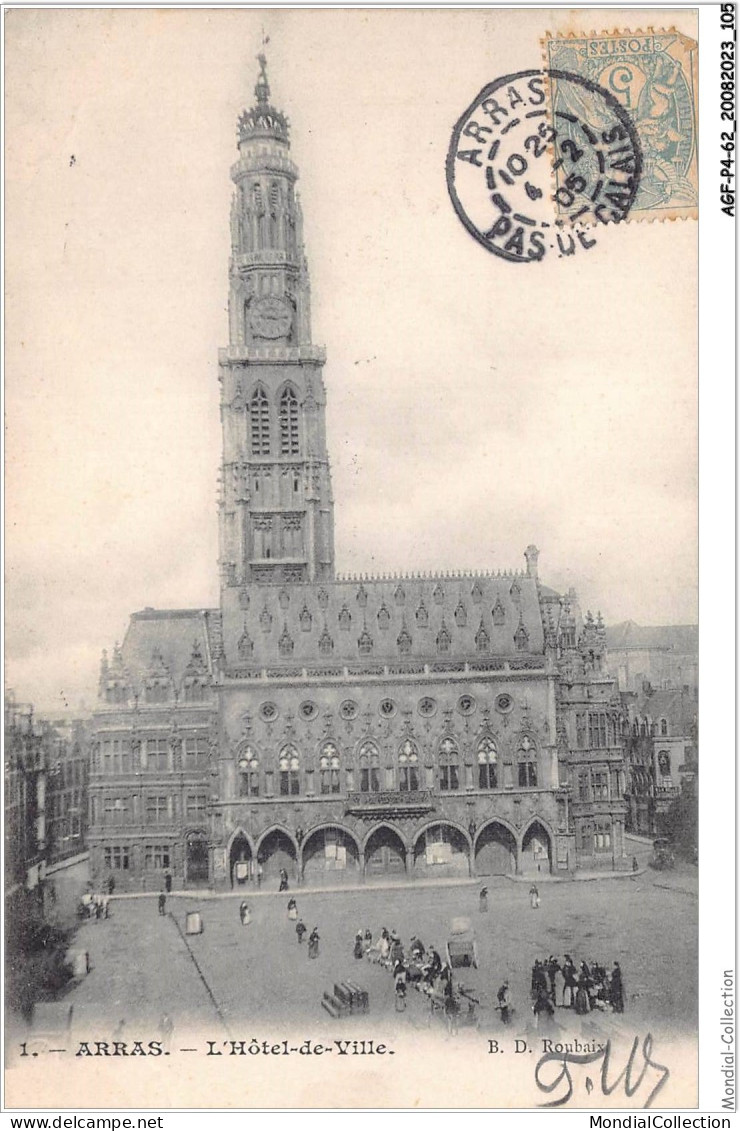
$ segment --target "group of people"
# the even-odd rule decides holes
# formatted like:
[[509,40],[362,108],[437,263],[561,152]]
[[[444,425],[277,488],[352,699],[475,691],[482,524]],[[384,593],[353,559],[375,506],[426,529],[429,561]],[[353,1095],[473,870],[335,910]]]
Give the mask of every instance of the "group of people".
[[444,961],[434,946],[426,947],[416,935],[411,938],[407,951],[397,932],[383,927],[375,941],[370,927],[356,932],[353,947],[353,954],[356,960],[364,958],[389,970],[393,976],[397,1012],[405,1010],[408,986],[412,985],[438,1005],[443,1007],[450,1028],[455,1030],[457,1015],[460,1009],[459,997],[453,984],[453,976],[451,966]]
[[[308,928],[299,916],[295,898],[291,897],[287,905],[287,917],[289,921],[295,923],[295,928],[298,944],[302,944]],[[308,959],[314,959],[318,957],[320,936],[316,925],[308,936]],[[251,924],[251,913],[247,900],[242,900],[239,907],[239,915],[241,926],[246,927]]]
[[615,1013],[624,1013],[624,987],[620,963],[615,961],[610,972],[603,964],[594,960],[581,962],[578,966],[570,954],[565,954],[562,963],[553,954],[544,960],[536,960],[532,968],[531,983],[531,994],[535,1016],[539,1019],[544,1015],[553,1016],[556,1006],[573,1009],[581,1015],[597,1010],[605,1011],[610,1008]]
[[110,895],[98,892],[88,890],[82,895],[78,908],[78,919],[96,920],[108,919],[110,915]]
[[[298,944],[301,945],[308,929],[299,915],[295,898],[291,897],[287,905],[287,917],[289,921],[295,923],[295,928]],[[318,958],[320,937],[316,925],[308,936],[308,959]],[[248,927],[251,923],[251,913],[247,900],[242,900],[239,907],[239,916],[242,927]]]
[[[292,896],[287,902],[287,917],[291,923],[295,923],[295,935],[300,947],[309,928],[298,914],[298,905]],[[319,941],[320,937],[318,926],[315,926],[309,935],[308,944],[308,958],[319,958]],[[242,899],[239,908],[239,920],[242,926],[249,926],[252,920],[252,916],[246,899]],[[287,883],[287,873],[284,881]]]
[[[302,919],[298,916],[297,905],[295,899],[291,898],[288,903],[288,919],[296,923],[295,929],[297,938],[299,945],[302,945],[303,939],[307,932],[307,928]],[[308,936],[308,959],[316,959],[319,954],[319,948],[320,936],[316,925]]]

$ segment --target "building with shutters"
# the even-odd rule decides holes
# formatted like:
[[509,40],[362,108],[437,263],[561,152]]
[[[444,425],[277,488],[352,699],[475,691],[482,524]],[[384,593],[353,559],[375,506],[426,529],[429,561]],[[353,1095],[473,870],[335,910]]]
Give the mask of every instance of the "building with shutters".
[[133,615],[123,643],[103,658],[91,764],[89,841],[93,873],[101,883],[112,873],[119,888],[158,889],[168,869],[176,886],[228,888],[253,883],[258,868],[267,885],[285,868],[293,880],[314,886],[360,882],[389,876],[422,878],[623,868],[624,768],[620,697],[606,666],[605,630],[600,618],[582,616],[575,594],[559,594],[540,581],[536,546],[526,548],[524,569],[502,572],[346,577],[335,573],[332,486],[325,423],[324,349],[312,343],[308,275],[287,119],[273,107],[262,57],[254,105],[240,116],[231,221],[232,251],[229,267],[229,341],[218,357],[223,441],[220,500],[220,607],[201,610],[144,610]]

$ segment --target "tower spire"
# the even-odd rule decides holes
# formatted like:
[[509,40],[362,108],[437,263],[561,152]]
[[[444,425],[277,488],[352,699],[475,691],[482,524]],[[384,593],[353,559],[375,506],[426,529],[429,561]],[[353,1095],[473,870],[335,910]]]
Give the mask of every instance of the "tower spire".
[[239,157],[230,170],[235,189],[231,210],[232,253],[229,265],[229,346],[220,355],[224,439],[220,505],[222,606],[226,614],[233,605],[233,647],[237,649],[243,618],[237,590],[255,581],[289,583],[329,579],[334,571],[333,504],[325,428],[324,350],[312,343],[310,320],[310,286],[302,235],[302,214],[296,191],[298,170],[290,154],[287,117],[272,105],[263,37],[253,103],[239,118]]
[[266,71],[267,62],[265,54],[261,52],[256,58],[260,65],[260,70],[254,90],[256,101],[255,106],[242,112],[238,122],[238,139],[241,146],[255,138],[269,139],[289,146],[289,123],[287,117],[270,103],[270,89]]
[[255,88],[255,94],[258,103],[265,104],[269,103],[270,91],[266,70],[267,60],[265,54],[261,51],[256,58],[260,65],[260,71]]

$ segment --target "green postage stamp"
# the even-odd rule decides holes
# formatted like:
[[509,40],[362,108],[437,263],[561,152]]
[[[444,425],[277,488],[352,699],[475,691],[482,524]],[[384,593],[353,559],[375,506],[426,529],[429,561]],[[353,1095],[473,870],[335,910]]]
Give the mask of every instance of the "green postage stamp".
[[[562,73],[575,74],[613,94],[634,120],[641,151],[641,171],[636,196],[629,213],[629,220],[696,218],[698,205],[697,123],[698,119],[697,42],[674,30],[649,30],[631,31],[546,38],[543,43],[550,80],[551,113],[558,119],[558,130],[567,132],[568,119],[582,116],[579,87],[562,79]],[[556,178],[565,176],[563,169],[556,171]]]

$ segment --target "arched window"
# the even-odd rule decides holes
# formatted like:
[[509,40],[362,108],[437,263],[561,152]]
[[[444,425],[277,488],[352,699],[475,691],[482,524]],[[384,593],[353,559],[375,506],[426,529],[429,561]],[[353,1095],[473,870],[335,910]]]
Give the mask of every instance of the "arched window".
[[259,796],[259,762],[256,752],[248,745],[241,753],[238,763],[239,775],[239,795],[243,797],[254,797]]
[[479,789],[497,789],[497,749],[491,737],[485,736],[479,741],[477,749],[477,757],[479,768]]
[[452,738],[446,737],[440,745],[439,756],[439,788],[443,791],[455,791],[459,789],[459,751],[456,743]]
[[279,418],[280,430],[280,455],[299,455],[298,401],[295,393],[290,387],[285,389],[280,398]]
[[525,735],[521,740],[517,754],[518,766],[518,783],[520,787],[537,787],[537,773],[536,748],[530,738]]
[[410,739],[406,739],[400,748],[399,757],[399,787],[401,792],[413,792],[419,790],[418,759],[418,752],[414,744]]
[[326,742],[321,749],[319,762],[320,766],[320,789],[322,794],[336,794],[340,792],[340,763],[339,750],[333,742]]
[[379,753],[377,746],[370,740],[366,740],[361,746],[359,752],[360,776],[360,792],[379,792],[380,788]]
[[300,764],[297,748],[291,744],[287,744],[281,751],[279,760],[280,782],[280,796],[294,796],[300,793],[300,780],[299,776]]
[[251,398],[250,407],[251,439],[251,449],[252,455],[265,456],[270,454],[270,435],[269,408],[267,396],[262,388],[257,388]]

